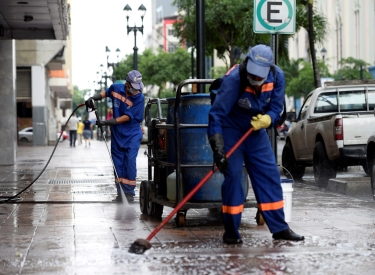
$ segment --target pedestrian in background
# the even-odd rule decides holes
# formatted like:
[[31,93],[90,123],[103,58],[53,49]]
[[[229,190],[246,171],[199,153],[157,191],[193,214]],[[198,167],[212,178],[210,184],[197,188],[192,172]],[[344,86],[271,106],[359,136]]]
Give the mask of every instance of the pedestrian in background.
[[85,143],[85,147],[86,147],[91,145],[90,142],[92,130],[92,124],[89,120],[89,118],[87,115],[86,118],[84,122],[83,121],[84,127],[83,132],[83,136]]
[[136,182],[136,160],[142,137],[142,132],[139,124],[143,121],[144,105],[144,97],[142,93],[143,86],[141,73],[136,70],[132,70],[127,75],[125,84],[115,83],[110,86],[105,92],[102,92],[90,98],[86,102],[86,106],[90,106],[90,101],[93,100],[97,101],[103,98],[110,97],[113,103],[113,118],[98,123],[105,125],[111,126],[111,153],[118,178],[115,183],[117,191],[117,196],[113,201],[122,202],[121,191],[121,187],[129,203],[134,201]]
[[77,138],[77,134],[78,122],[79,122],[78,118],[77,118],[75,113],[73,113],[69,121],[69,125],[70,141],[70,147],[75,147],[75,143]]
[[[231,244],[240,244],[242,241],[239,230],[245,197],[241,183],[242,171],[244,162],[249,175],[259,209],[274,239],[280,239],[298,241],[304,240],[304,237],[293,232],[285,221],[284,214],[284,204],[280,176],[276,161],[266,129],[275,125],[278,121],[283,110],[285,82],[283,70],[273,64],[274,60],[272,49],[265,45],[257,45],[250,50],[243,64],[237,65],[230,69],[222,79],[221,85],[209,113],[208,135],[210,144],[214,154],[214,160],[219,169],[224,175],[225,179],[222,185],[222,209],[225,227],[223,238],[224,243]],[[243,136],[250,126],[255,130],[227,160],[225,154]],[[245,83],[245,92],[239,91],[241,86],[241,78]]]
[[78,140],[78,145],[82,145],[82,138],[84,127],[84,122],[83,124],[80,118],[79,121],[77,130]]
[[[109,120],[113,118],[113,109],[111,108],[109,108],[107,113],[106,120]],[[107,136],[110,136],[111,134],[110,127],[107,127]]]

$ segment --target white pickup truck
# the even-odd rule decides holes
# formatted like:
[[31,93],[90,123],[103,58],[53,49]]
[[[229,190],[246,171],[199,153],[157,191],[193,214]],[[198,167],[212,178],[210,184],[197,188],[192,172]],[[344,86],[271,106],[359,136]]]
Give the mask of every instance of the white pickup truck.
[[322,187],[326,186],[330,178],[335,178],[338,170],[345,169],[349,166],[361,165],[366,173],[368,173],[366,162],[366,144],[369,137],[375,130],[375,119],[374,115],[375,99],[375,80],[355,80],[353,81],[338,81],[325,83],[324,87],[317,88],[308,94],[297,117],[295,112],[287,113],[287,120],[293,122],[286,137],[286,142],[282,154],[282,164],[285,176],[290,178],[301,179],[307,166],[313,166],[315,182]]

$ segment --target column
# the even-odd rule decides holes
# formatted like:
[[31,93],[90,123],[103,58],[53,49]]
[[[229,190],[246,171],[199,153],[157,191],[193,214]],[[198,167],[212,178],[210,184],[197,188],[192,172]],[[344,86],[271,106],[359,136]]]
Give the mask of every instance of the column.
[[0,165],[14,165],[16,162],[17,136],[16,89],[16,69],[15,46],[15,40],[0,40],[0,98],[1,96],[0,105],[0,138],[1,142],[0,159]]
[[44,66],[37,65],[31,67],[32,87],[32,108],[33,116],[32,114],[33,126],[33,146],[47,146],[47,121],[46,98],[46,74]]

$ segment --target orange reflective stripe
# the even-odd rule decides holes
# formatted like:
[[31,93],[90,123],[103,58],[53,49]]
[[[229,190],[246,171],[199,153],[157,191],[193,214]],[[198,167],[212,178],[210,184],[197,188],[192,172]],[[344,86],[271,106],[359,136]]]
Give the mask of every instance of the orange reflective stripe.
[[231,71],[235,69],[238,65],[239,64],[235,64],[225,75],[229,75]]
[[262,203],[258,205],[258,206],[261,211],[265,211],[276,210],[280,209],[284,207],[284,202],[282,199],[281,201],[269,203]]
[[272,82],[264,84],[262,86],[262,92],[269,92],[273,90],[274,88],[274,83]]
[[129,105],[129,106],[133,106],[133,102],[132,102],[121,95],[115,92],[112,92],[112,96],[115,98],[116,98]]
[[247,92],[254,94],[256,94],[255,90],[248,86],[247,86],[245,90]]
[[122,185],[123,184],[125,184],[135,186],[136,185],[136,181],[134,180],[130,180],[123,178],[121,180]]
[[125,102],[127,104],[130,106],[133,106],[133,104],[130,100],[126,99]]
[[238,214],[239,214],[243,212],[244,205],[243,207],[243,205],[235,206],[229,206],[223,205],[222,208],[222,212],[228,214],[233,214],[231,215]]

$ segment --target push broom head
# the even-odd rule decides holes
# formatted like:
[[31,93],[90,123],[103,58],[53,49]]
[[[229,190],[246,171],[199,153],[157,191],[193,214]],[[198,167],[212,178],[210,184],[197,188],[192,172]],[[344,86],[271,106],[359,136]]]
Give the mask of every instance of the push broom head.
[[151,248],[151,246],[150,242],[144,239],[137,239],[130,247],[128,251],[129,253],[138,254],[142,254],[147,250]]

